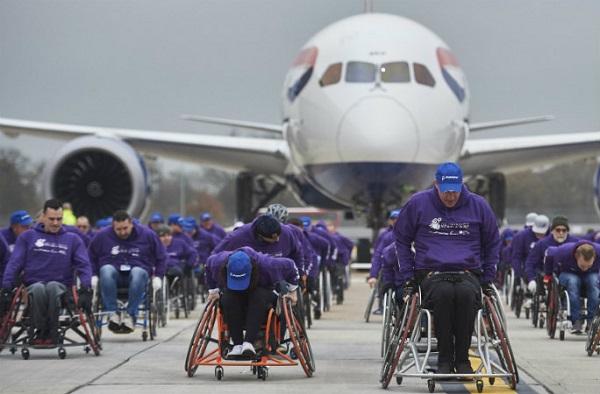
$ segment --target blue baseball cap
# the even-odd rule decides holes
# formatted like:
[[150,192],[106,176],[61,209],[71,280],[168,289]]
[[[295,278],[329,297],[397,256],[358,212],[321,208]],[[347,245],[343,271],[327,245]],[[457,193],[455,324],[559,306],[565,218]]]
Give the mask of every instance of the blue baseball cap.
[[212,217],[210,213],[209,212],[205,212],[201,214],[200,219],[202,222],[207,221],[212,219]]
[[463,174],[462,170],[458,164],[451,162],[447,162],[439,165],[436,171],[435,177],[438,185],[441,192],[459,192],[462,190],[463,178]]
[[185,217],[187,218],[181,220],[182,224],[181,224],[183,231],[188,232],[190,232],[194,230],[197,226],[196,220],[192,217]]
[[153,212],[150,217],[149,220],[150,223],[164,223],[164,219],[162,215],[158,212]]
[[182,217],[180,216],[182,215],[174,213],[176,214],[170,214],[168,217],[168,225],[176,224],[181,225],[183,224],[181,223]]
[[397,210],[392,210],[389,215],[389,219],[394,219],[398,218],[399,215],[401,211],[400,209],[395,209]]
[[244,251],[237,251],[229,256],[227,267],[227,287],[232,290],[239,291],[247,290],[250,284],[252,268],[250,257]]
[[106,227],[110,226],[112,223],[112,218],[110,217],[106,217],[108,218],[102,218],[97,221],[96,222],[96,227],[100,229]]
[[312,221],[310,217],[308,216],[303,216],[299,218],[302,223],[304,228],[308,228],[310,226]]
[[30,216],[26,210],[20,210],[13,212],[10,216],[10,223],[11,225],[16,224],[25,226],[29,226],[32,225],[33,221],[32,217]]

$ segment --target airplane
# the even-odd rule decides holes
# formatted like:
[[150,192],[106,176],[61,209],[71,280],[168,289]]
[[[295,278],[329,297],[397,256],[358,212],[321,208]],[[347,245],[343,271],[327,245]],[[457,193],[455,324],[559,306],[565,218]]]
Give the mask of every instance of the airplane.
[[337,21],[314,35],[301,49],[285,77],[282,96],[283,116],[281,125],[194,115],[181,116],[187,120],[267,132],[269,137],[228,136],[62,124],[0,117],[0,130],[10,136],[23,134],[57,139],[66,142],[46,165],[42,176],[44,194],[71,202],[77,215],[85,214],[93,220],[110,215],[116,209],[125,208],[135,216],[143,215],[150,192],[145,164],[140,153],[237,170],[238,218],[249,221],[262,206],[287,186],[305,203],[319,208],[352,210],[366,214],[368,226],[376,229],[383,226],[386,210],[400,206],[415,191],[430,186],[437,164],[458,160],[474,190],[486,195],[499,218],[503,218],[506,189],[505,175],[535,166],[595,156],[600,148],[600,131],[529,136],[471,139],[469,134],[482,130],[550,120],[550,115],[475,123],[469,119],[470,95],[466,77],[450,48],[440,37],[419,23],[396,15],[367,12]]

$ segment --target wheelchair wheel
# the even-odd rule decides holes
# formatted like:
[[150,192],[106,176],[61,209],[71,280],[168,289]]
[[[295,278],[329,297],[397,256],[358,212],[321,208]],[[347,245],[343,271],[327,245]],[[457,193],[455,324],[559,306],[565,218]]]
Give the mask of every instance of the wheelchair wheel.
[[390,340],[388,348],[386,352],[380,376],[380,381],[383,388],[387,388],[397,368],[400,358],[416,324],[417,312],[417,300],[418,294],[414,294],[402,307],[398,317],[402,316],[402,320],[394,328]]
[[600,345],[600,314],[597,313],[592,322],[591,326],[588,330],[586,345],[585,350],[586,348],[587,355],[591,357],[596,349],[598,349]]
[[364,314],[364,318],[365,322],[369,322],[373,307],[377,294],[377,286],[374,286],[370,294]]
[[19,313],[21,308],[22,300],[23,287],[19,287],[15,293],[12,300],[11,304],[8,310],[5,315],[1,317],[0,322],[0,353],[4,347],[10,336],[13,327],[18,320]]
[[307,290],[309,289],[304,289],[306,290],[302,293],[303,295],[302,300],[303,298],[303,308],[305,319],[306,326],[305,327],[309,329],[312,327],[312,297],[310,291]]
[[393,290],[390,289],[384,294],[383,307],[382,338],[381,343],[381,357],[384,357],[389,344],[390,338],[393,328],[393,311],[395,307],[395,304],[393,300]]
[[546,318],[546,327],[548,335],[551,339],[555,338],[559,310],[560,306],[560,302],[558,292],[558,286],[555,281],[551,281],[549,284],[547,299],[546,303],[547,307]]
[[322,304],[323,311],[329,311],[331,307],[332,298],[331,289],[331,281],[329,273],[326,268],[321,271],[321,282],[322,290],[321,288],[322,301],[321,306]]
[[524,295],[523,291],[519,286],[519,288],[515,290],[515,294],[513,298],[514,300],[515,315],[517,319],[520,318],[522,308],[524,299]]
[[497,342],[495,348],[501,363],[506,370],[511,376],[508,382],[510,388],[514,390],[519,380],[517,367],[509,340],[494,303],[489,297],[485,296],[484,298],[488,316],[489,316],[492,330]]
[[186,300],[186,304],[188,312],[185,317],[188,318],[189,312],[195,310],[196,306],[196,282],[194,277],[190,275],[185,275],[183,280],[184,288],[184,293]]
[[157,299],[156,293],[150,285],[149,290],[150,297],[147,297],[146,306],[147,314],[149,329],[150,340],[154,340],[157,335],[158,313],[155,300]]
[[91,312],[86,313],[80,309],[78,311],[80,324],[83,327],[86,338],[87,343],[89,347],[93,352],[95,356],[99,356],[101,348],[100,337],[94,316]]
[[193,377],[197,368],[196,360],[204,356],[207,346],[212,340],[211,336],[217,316],[218,303],[216,301],[212,301],[207,304],[192,336],[186,357],[184,368],[187,373],[188,377]]
[[297,313],[293,307],[290,299],[285,299],[283,306],[284,314],[286,321],[286,326],[293,346],[294,352],[304,371],[307,377],[311,377],[316,369],[313,353],[306,331],[298,318]]
[[531,313],[532,323],[535,328],[539,327],[538,326],[539,315],[540,305],[540,294],[536,292],[533,297],[531,308]]

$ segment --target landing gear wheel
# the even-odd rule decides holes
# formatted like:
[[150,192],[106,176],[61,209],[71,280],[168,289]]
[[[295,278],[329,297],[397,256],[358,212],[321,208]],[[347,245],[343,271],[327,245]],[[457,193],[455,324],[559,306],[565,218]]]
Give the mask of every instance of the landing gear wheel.
[[28,360],[30,356],[30,353],[28,349],[24,348],[21,351],[21,355],[24,360]]
[[398,377],[397,375],[396,380],[397,385],[401,385],[403,381],[403,378],[399,376]]
[[224,371],[222,367],[221,366],[217,366],[216,368],[215,366],[215,376],[218,381],[222,380],[224,375]]
[[60,359],[65,359],[66,357],[66,350],[62,347],[61,346],[58,350],[58,355]]
[[143,341],[147,341],[148,339],[148,333],[147,331],[143,331],[142,334],[142,339]]
[[564,330],[560,330],[559,335],[559,339],[562,341],[564,341],[565,337],[565,332]]
[[482,380],[477,380],[476,382],[476,386],[478,393],[482,393],[484,385]]
[[490,385],[493,386],[495,383],[495,379],[496,378],[492,377],[488,379]]
[[431,379],[430,378],[427,382],[428,390],[431,394],[432,393],[435,391],[435,381]]

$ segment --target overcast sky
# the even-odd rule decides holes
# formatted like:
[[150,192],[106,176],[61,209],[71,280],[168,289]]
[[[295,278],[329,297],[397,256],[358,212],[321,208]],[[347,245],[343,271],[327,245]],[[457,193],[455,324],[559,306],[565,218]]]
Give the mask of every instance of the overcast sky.
[[[191,113],[277,123],[281,120],[281,86],[287,69],[298,50],[310,37],[332,22],[362,12],[363,0],[283,0],[55,1],[0,0],[0,116],[34,120],[160,130],[211,132],[224,130],[179,120],[180,113]],[[545,124],[480,133],[485,136],[514,134],[600,130],[600,22],[600,1],[528,1],[524,0],[482,1],[426,1],[374,0],[375,11],[401,15],[418,21],[439,35],[453,50],[466,73],[472,93],[472,122],[552,113],[558,119]],[[14,141],[0,135],[0,147],[13,146],[28,152],[40,151],[36,158],[50,155],[59,146],[21,137]]]

